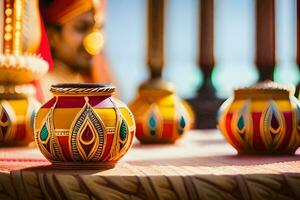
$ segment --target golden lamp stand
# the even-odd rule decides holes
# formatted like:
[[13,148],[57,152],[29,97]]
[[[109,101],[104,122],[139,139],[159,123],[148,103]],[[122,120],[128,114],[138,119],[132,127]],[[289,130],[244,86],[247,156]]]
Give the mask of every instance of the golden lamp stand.
[[[33,132],[32,128],[35,112],[40,106],[39,102],[34,98],[35,94],[35,88],[31,83],[39,79],[42,75],[46,73],[48,69],[48,63],[45,61],[38,55],[31,53],[25,53],[27,52],[22,50],[27,48],[26,44],[23,44],[23,32],[22,28],[23,24],[22,17],[24,14],[25,1],[21,0],[6,0],[4,3],[4,11],[3,28],[3,38],[0,38],[2,41],[0,52],[0,146],[20,146],[28,144],[34,140]],[[37,11],[34,16],[38,16]]]

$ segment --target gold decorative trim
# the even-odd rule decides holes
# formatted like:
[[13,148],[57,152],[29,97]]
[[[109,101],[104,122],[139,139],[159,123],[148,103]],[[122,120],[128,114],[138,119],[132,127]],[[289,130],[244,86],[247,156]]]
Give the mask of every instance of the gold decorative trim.
[[6,54],[12,53],[13,37],[13,28],[14,22],[13,24],[14,17],[14,13],[13,15],[14,10],[13,5],[13,1],[11,0],[7,0],[3,2],[4,12],[4,16],[3,14],[4,19],[2,19],[4,24],[3,29],[3,39],[2,37],[3,43],[3,53]]
[[274,99],[287,98],[291,95],[293,95],[296,89],[292,86],[288,87],[277,83],[272,81],[265,81],[246,87],[238,88],[234,90],[234,94],[235,98],[258,98],[256,99],[263,98],[272,98]]
[[[53,113],[57,103],[58,99],[56,97],[56,100],[54,104],[50,109],[39,128],[39,130],[35,130],[35,140],[39,147],[41,152],[49,161],[58,160],[60,159],[65,160],[65,159],[63,156],[61,149],[57,149],[57,145],[55,148],[54,146],[57,141],[57,138],[53,135],[55,128],[53,122]],[[49,135],[46,142],[41,140],[40,136],[40,132],[41,132],[44,125],[46,126],[47,130]],[[44,147],[49,141],[50,151],[50,152]],[[61,152],[56,152],[59,151]],[[58,153],[59,155],[56,154]],[[55,140],[56,138],[56,142]]]
[[116,128],[114,127],[106,127],[106,130],[107,134],[114,134],[116,130]]
[[50,152],[48,151],[44,145],[46,145],[48,141],[49,141],[51,136],[48,136],[47,141],[47,142],[42,141],[40,138],[40,133],[44,125],[45,125],[50,134],[50,129],[49,118],[51,114],[52,110],[50,110],[47,114],[43,121],[43,122],[39,128],[39,130],[35,130],[35,140],[39,147],[41,152],[49,161],[54,160],[56,159],[54,154],[53,156],[52,152],[53,150],[52,151],[53,146],[52,146],[51,142],[49,143],[50,147]]
[[55,129],[54,132],[55,130],[55,135],[58,136],[69,136],[69,129]]
[[81,96],[89,95],[92,96],[103,96],[112,95],[115,91],[115,87],[109,84],[110,85],[100,84],[85,84],[71,83],[69,84],[62,84],[52,85],[50,89],[50,90],[53,94],[54,95],[62,95]]
[[0,54],[0,68],[1,72],[0,77],[0,83],[4,83],[21,84],[29,83],[35,80],[37,80],[47,72],[49,66],[47,62],[40,57],[39,55],[33,54],[16,55],[4,54]]
[[13,45],[13,53],[16,55],[18,55],[22,53],[22,16],[24,13],[24,0],[15,0],[14,3],[14,21]]
[[[103,159],[103,161],[116,161],[123,157],[126,152],[127,152],[131,145],[131,143],[129,142],[131,139],[131,135],[129,131],[128,123],[125,120],[124,116],[123,116],[121,111],[113,100],[110,99],[111,103],[114,105],[114,109],[116,114],[116,129],[115,127],[116,132],[114,134],[112,143],[111,148],[108,154]],[[120,131],[122,124],[122,122],[125,123],[126,129],[127,130],[126,134],[126,138],[122,141],[120,137]]]
[[[79,162],[82,161],[97,161],[101,156],[105,147],[106,134],[105,125],[101,118],[94,112],[92,107],[89,103],[88,97],[85,97],[85,104],[81,110],[76,116],[71,125],[69,132],[69,147],[72,153],[71,156],[73,161]],[[94,134],[92,141],[87,143],[82,139],[82,135],[84,130],[86,126],[90,126],[93,136]],[[88,145],[94,143],[94,145],[87,156],[82,145]]]
[[30,84],[25,84],[23,85],[0,85],[0,97],[5,97],[6,99],[15,98],[28,98],[28,96],[33,96],[36,94],[36,90],[34,86]]
[[[286,125],[285,118],[281,112],[280,112],[278,107],[274,101],[270,99],[267,106],[262,113],[262,119],[264,119],[260,121],[260,129],[262,140],[264,144],[268,151],[276,151],[282,143],[285,137],[286,131]],[[277,130],[274,130],[271,124],[272,118],[273,115],[278,121],[278,126],[279,126]]]

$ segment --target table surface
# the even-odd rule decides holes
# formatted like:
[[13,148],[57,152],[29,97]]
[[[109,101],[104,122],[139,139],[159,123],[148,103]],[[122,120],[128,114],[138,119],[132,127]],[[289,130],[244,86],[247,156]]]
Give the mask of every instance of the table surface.
[[[196,130],[190,132],[180,141],[174,145],[142,145],[135,141],[132,148],[118,164],[115,168],[107,170],[62,170],[52,169],[50,164],[42,155],[36,147],[0,148],[0,199],[8,197],[12,199],[24,198],[31,199],[71,199],[79,197],[83,199],[90,199],[94,198],[105,199],[115,198],[124,199],[217,199],[263,199],[267,198],[300,199],[300,191],[296,188],[300,188],[300,154],[299,149],[294,156],[251,156],[239,155],[225,140],[218,130]],[[14,189],[8,189],[10,185]]]

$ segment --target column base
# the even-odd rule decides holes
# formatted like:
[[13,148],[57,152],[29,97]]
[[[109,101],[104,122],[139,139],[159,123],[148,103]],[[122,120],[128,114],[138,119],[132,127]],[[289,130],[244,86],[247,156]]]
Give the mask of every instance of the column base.
[[214,99],[206,99],[195,97],[197,98],[187,99],[188,103],[190,104],[195,114],[195,124],[194,128],[197,129],[215,129],[217,125],[217,113],[219,109],[219,108],[225,100],[216,98]]

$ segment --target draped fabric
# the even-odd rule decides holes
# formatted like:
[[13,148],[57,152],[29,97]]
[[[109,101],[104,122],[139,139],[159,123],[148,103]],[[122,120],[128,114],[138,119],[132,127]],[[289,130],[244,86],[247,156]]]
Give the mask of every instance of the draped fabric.
[[132,199],[259,199],[300,199],[300,169],[299,152],[292,156],[238,156],[235,151],[224,139],[218,131],[192,131],[181,141],[174,145],[141,145],[136,141],[131,149],[114,169],[104,170],[63,170],[53,169],[48,162],[35,147],[17,148],[1,148],[0,153],[0,199]]

